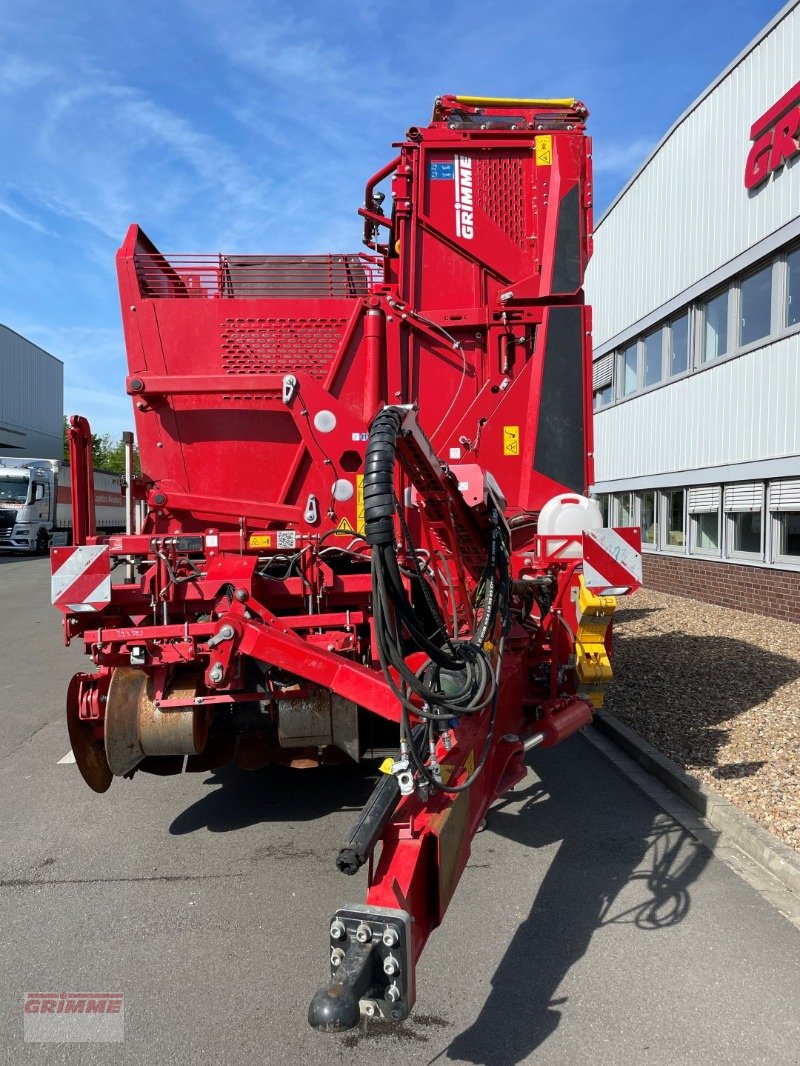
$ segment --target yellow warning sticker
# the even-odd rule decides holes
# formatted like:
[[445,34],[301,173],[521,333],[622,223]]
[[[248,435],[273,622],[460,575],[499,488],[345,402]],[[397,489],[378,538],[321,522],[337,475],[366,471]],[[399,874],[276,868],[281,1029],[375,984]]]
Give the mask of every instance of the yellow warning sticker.
[[548,166],[552,165],[552,135],[541,135],[535,137],[535,158],[537,166]]
[[466,777],[469,778],[473,774],[475,765],[474,751],[471,750],[468,755],[464,765]]
[[272,536],[265,534],[255,534],[250,536],[248,544],[250,548],[261,547],[272,548]]
[[515,456],[520,454],[520,433],[519,426],[503,426],[503,454],[506,456]]
[[357,529],[358,533],[363,534],[365,530],[364,505],[364,475],[359,473],[356,477],[356,509]]
[[453,766],[450,764],[440,764],[440,771],[443,782],[446,786],[449,782],[453,772]]
[[334,535],[352,535],[356,532],[349,520],[345,517],[343,517],[336,528]]
[[393,770],[394,760],[392,757],[386,757],[380,765],[378,769],[380,773],[387,774],[392,774]]

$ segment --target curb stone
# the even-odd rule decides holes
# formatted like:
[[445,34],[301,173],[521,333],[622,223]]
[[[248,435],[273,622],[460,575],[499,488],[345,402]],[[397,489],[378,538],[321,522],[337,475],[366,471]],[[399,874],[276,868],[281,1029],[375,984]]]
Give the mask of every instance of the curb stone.
[[641,766],[668,787],[700,814],[732,843],[770,873],[788,890],[800,897],[800,854],[758,824],[723,797],[707,788],[702,782],[688,773],[612,715],[601,710],[594,715],[594,726],[612,740]]

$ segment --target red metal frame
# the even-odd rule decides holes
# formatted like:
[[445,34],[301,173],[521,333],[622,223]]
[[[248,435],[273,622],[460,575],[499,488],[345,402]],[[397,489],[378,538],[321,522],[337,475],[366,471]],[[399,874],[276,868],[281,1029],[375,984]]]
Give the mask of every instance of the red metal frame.
[[[379,256],[286,257],[162,255],[137,226],[130,227],[117,259],[132,400],[149,510],[141,534],[105,538],[110,557],[135,560],[134,577],[117,586],[101,618],[65,611],[65,639],[81,636],[98,672],[76,676],[67,701],[71,732],[79,738],[81,768],[93,788],[109,787],[102,747],[114,671],[133,667],[153,678],[155,708],[185,708],[186,698],[164,696],[170,678],[191,669],[205,728],[233,707],[260,703],[264,710],[320,690],[393,724],[400,720],[399,702],[377,659],[370,549],[364,542],[364,460],[370,423],[383,405],[403,405],[408,414],[397,448],[395,491],[418,552],[412,558],[398,526],[397,560],[407,573],[421,565],[453,639],[468,637],[486,561],[491,509],[501,507],[509,555],[511,628],[505,639],[490,633],[485,652],[501,670],[494,728],[483,770],[467,793],[419,790],[404,797],[384,834],[381,856],[371,875],[367,903],[412,914],[414,959],[444,914],[469,854],[470,842],[490,803],[522,777],[525,736],[552,745],[591,720],[592,706],[579,693],[573,667],[581,561],[536,533],[542,504],[563,491],[582,492],[592,480],[591,317],[583,302],[582,274],[591,251],[591,158],[583,105],[575,102],[478,102],[442,96],[429,126],[411,129],[397,156],[366,183],[365,241]],[[471,777],[489,728],[488,711],[458,721],[438,737],[436,753],[451,786]],[[91,437],[84,419],[71,428],[76,544],[92,539]],[[393,210],[384,216],[377,189],[390,181]],[[175,763],[145,758],[139,769],[162,773]],[[273,758],[279,750],[271,738],[258,749]]]
[[67,433],[70,464],[72,473],[70,490],[73,521],[73,544],[78,545],[86,544],[89,537],[94,537],[96,533],[95,518],[94,469],[91,430],[87,419],[81,416],[70,416]]

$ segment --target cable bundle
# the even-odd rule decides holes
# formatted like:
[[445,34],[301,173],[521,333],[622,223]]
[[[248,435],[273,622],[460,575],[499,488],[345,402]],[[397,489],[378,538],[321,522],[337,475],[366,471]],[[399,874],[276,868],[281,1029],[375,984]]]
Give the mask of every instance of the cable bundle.
[[[493,512],[487,567],[476,597],[474,633],[468,640],[449,634],[431,591],[394,490],[397,440],[404,412],[386,407],[374,420],[367,445],[364,484],[365,536],[372,549],[373,606],[378,655],[387,682],[401,703],[401,740],[411,737],[410,713],[429,722],[430,751],[433,759],[436,726],[445,727],[463,715],[480,713],[491,705],[489,728],[481,758],[468,783],[445,787],[431,772],[412,744],[406,754],[429,785],[454,792],[465,790],[482,770],[493,734],[503,650],[508,623],[509,601],[508,555],[498,514]],[[430,631],[425,631],[404,587],[395,549],[395,513],[399,519],[408,558],[413,561],[413,578],[422,594],[430,619]],[[484,645],[494,634],[498,614],[502,609],[503,623],[496,661],[493,665]],[[415,648],[426,653],[427,661],[416,672],[407,667],[406,655]],[[400,679],[396,684],[391,668]]]

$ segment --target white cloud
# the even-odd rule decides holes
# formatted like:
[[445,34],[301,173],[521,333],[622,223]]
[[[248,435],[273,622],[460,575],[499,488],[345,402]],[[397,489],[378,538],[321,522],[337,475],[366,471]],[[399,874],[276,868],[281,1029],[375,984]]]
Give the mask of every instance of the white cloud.
[[35,219],[27,215],[4,201],[0,201],[0,212],[9,218],[45,236],[55,236],[54,232],[43,225]]
[[595,138],[593,144],[593,168],[595,172],[600,173],[627,176],[639,167],[655,147],[656,141],[644,138],[638,138],[628,142],[606,142],[599,138]]
[[0,55],[0,96],[7,96],[16,95],[27,91],[35,87],[52,75],[52,68],[41,63],[19,55]]
[[86,389],[65,385],[64,403],[66,415],[79,414],[87,418],[93,432],[102,435],[109,434],[113,439],[118,439],[123,431],[134,429],[133,409],[130,399],[123,390],[102,392],[92,389]]

